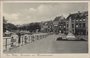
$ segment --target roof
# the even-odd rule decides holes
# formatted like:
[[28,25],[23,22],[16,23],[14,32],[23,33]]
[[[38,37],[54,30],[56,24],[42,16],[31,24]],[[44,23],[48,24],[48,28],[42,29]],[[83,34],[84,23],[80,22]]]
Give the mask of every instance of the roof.
[[65,19],[65,17],[61,16],[56,17],[53,21],[59,21]]
[[83,12],[79,13],[81,12],[77,13],[71,14],[67,17],[67,21],[71,16],[71,19],[77,19],[77,18],[81,19],[81,18],[85,19],[86,17],[87,15],[88,17],[88,11],[84,11],[86,12]]

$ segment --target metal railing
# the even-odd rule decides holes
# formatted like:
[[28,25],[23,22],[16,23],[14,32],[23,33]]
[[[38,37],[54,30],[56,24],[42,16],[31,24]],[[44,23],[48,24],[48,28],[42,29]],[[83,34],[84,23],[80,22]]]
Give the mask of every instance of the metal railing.
[[45,38],[53,33],[43,33],[41,34],[33,34],[31,35],[25,34],[21,36],[19,44],[18,41],[19,37],[18,36],[15,38],[13,39],[16,40],[12,42],[12,38],[13,40],[12,36],[10,37],[3,37],[3,49],[4,47],[3,51],[8,51],[14,48],[22,46],[26,44],[36,42],[34,41],[39,40]]

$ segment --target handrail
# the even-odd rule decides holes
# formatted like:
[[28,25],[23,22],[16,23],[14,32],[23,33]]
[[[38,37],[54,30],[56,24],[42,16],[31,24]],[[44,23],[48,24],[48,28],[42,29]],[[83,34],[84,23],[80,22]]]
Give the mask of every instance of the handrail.
[[43,38],[45,38],[53,33],[41,33],[39,34],[33,34],[31,35],[25,34],[21,36],[20,41],[20,43],[18,43],[18,39],[19,39],[18,37],[13,39],[17,40],[15,42],[11,42],[12,37],[3,37],[4,42],[2,42],[6,44],[3,44],[4,48],[4,51],[9,51],[10,49],[14,49],[13,48],[22,46],[28,43],[31,43],[37,40],[39,40]]

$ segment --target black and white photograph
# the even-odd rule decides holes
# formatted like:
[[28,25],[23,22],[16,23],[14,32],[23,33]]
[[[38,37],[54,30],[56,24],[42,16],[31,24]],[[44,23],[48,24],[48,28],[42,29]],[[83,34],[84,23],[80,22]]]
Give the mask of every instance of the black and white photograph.
[[90,0],[0,0],[3,1],[90,1]]
[[86,2],[80,2],[76,3],[72,2],[68,3],[67,2],[53,3],[36,3],[32,2],[34,3],[4,3],[3,6],[3,53],[28,53],[30,54],[35,53],[39,53],[62,54],[67,53],[65,54],[72,53],[88,53],[88,3]]

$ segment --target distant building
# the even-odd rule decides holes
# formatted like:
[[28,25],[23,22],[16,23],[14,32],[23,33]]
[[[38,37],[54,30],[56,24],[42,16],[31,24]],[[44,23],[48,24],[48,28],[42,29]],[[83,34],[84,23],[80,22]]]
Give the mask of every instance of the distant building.
[[59,22],[58,27],[59,25],[59,32],[62,33],[66,33],[66,19],[65,18],[60,21]]
[[69,23],[69,19],[71,19],[72,25],[71,23],[72,29],[72,31],[71,32],[76,35],[87,35],[88,33],[88,12],[87,11],[85,12],[80,12],[72,14],[69,15],[66,20],[66,31],[68,34],[69,25],[68,27]]
[[46,22],[41,22],[41,32],[53,32],[53,22],[51,21],[44,21]]
[[65,33],[66,31],[66,21],[64,17],[63,16],[59,16],[57,17],[53,20],[54,32],[59,33]]

